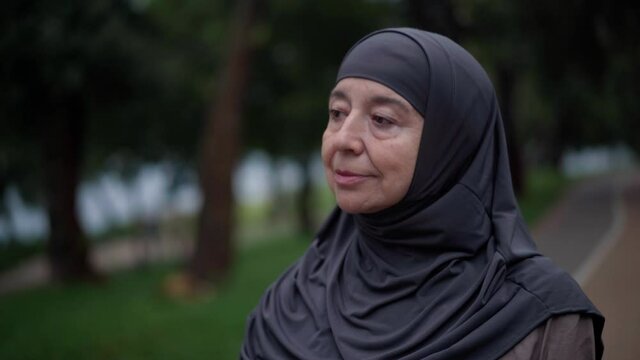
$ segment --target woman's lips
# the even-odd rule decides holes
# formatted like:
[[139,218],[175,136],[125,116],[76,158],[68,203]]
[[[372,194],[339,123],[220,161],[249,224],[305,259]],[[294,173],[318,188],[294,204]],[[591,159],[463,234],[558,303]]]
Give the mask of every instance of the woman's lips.
[[371,176],[368,175],[360,174],[344,170],[336,170],[334,173],[334,179],[336,184],[342,186],[350,186],[355,185],[365,180]]

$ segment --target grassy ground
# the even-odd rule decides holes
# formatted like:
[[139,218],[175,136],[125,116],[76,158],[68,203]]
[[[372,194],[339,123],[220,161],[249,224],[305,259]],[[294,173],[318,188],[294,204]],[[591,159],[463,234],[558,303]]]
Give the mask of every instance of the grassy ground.
[[102,286],[77,285],[64,287],[54,286],[13,294],[0,298],[0,359],[236,359],[241,341],[245,318],[269,283],[301,254],[309,243],[304,239],[292,237],[257,245],[241,252],[233,276],[228,283],[216,296],[192,302],[178,302],[167,299],[159,288],[163,278],[178,265],[165,265],[118,274]]
[[44,252],[44,243],[41,241],[23,243],[15,241],[7,244],[0,244],[0,273],[14,267],[22,261],[36,254]]
[[[116,274],[105,284],[97,287],[88,285],[50,286],[0,297],[0,359],[236,359],[243,334],[245,318],[267,286],[304,251],[310,240],[308,236],[279,236],[271,239],[256,241],[244,247],[238,257],[233,275],[226,285],[213,297],[192,302],[177,302],[166,298],[159,287],[165,277],[180,265],[168,264]],[[553,171],[537,171],[529,176],[528,190],[521,200],[521,208],[529,223],[535,221],[557,197],[567,182]]]
[[570,180],[560,174],[556,171],[551,169],[538,169],[529,173],[527,177],[526,188],[524,194],[518,198],[521,211],[528,224],[533,225],[557,199],[561,196],[564,189],[570,184]]

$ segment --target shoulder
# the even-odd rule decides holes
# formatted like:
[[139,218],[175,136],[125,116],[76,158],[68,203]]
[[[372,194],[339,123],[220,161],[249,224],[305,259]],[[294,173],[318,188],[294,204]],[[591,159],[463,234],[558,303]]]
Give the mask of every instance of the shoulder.
[[588,360],[596,359],[594,324],[592,318],[588,315],[576,313],[570,313],[571,314],[558,315],[551,317],[533,331],[504,355],[500,360],[521,360],[538,359],[542,360],[553,359],[565,359]]

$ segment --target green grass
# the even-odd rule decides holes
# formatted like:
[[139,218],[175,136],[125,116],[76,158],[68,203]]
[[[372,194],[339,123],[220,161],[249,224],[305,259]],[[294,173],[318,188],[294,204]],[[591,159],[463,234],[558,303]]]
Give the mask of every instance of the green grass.
[[549,208],[559,199],[563,192],[569,184],[569,180],[557,171],[549,168],[544,168],[529,172],[527,179],[525,193],[519,197],[519,205],[524,218],[529,225],[534,225]]
[[246,317],[268,285],[301,254],[309,243],[307,239],[292,237],[254,246],[240,253],[231,280],[213,297],[192,302],[178,302],[165,298],[160,289],[161,280],[179,265],[165,265],[115,275],[105,284],[97,287],[89,285],[53,286],[17,293],[0,298],[0,359],[8,360],[13,359],[237,359]]
[[7,244],[0,244],[0,272],[5,271],[17,265],[24,260],[34,255],[44,251],[44,244],[42,240],[37,240],[35,241],[23,242],[13,241]]

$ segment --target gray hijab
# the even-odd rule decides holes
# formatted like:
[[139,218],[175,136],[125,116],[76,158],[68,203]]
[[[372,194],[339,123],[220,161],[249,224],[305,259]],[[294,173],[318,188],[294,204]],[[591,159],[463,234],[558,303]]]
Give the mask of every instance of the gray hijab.
[[245,338],[240,357],[246,359],[498,359],[550,316],[579,312],[593,317],[596,334],[598,358],[602,353],[601,333],[604,320],[570,276],[537,251],[519,212],[512,188],[503,125],[493,86],[482,68],[467,51],[444,36],[414,29],[400,28],[381,30],[368,35],[353,46],[341,64],[337,81],[347,77],[360,77],[384,84],[405,98],[424,118],[425,122],[413,181],[405,198],[397,204],[376,214],[351,215],[336,208],[325,223],[306,253],[269,287],[248,319]]

